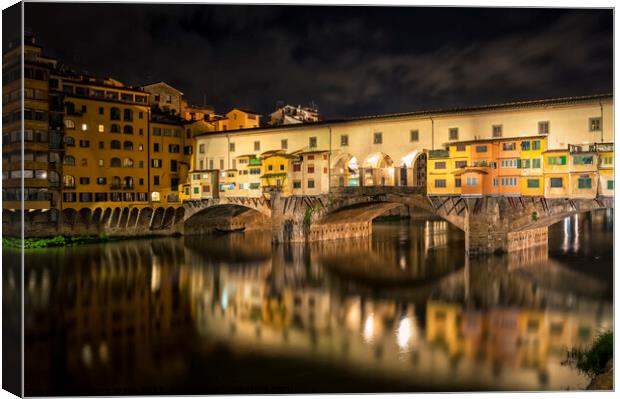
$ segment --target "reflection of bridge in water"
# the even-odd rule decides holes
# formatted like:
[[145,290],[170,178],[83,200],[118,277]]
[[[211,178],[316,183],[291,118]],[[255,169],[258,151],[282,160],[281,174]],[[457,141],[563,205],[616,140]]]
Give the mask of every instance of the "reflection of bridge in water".
[[[229,234],[216,242],[199,236],[45,251],[26,268],[26,307],[30,316],[26,323],[27,376],[52,375],[55,368],[73,379],[78,387],[104,385],[111,389],[151,380],[172,381],[183,373],[181,353],[208,353],[214,340],[241,352],[317,361],[360,372],[440,389],[473,387],[507,389],[557,389],[586,383],[574,371],[560,366],[565,346],[588,344],[600,326],[610,325],[611,303],[599,298],[606,286],[599,281],[570,270],[540,250],[515,253],[502,257],[450,260],[452,228],[441,222],[421,223],[419,240],[384,239],[379,225],[373,240],[363,239],[348,243],[355,249],[349,252],[338,242],[324,242],[309,246],[293,244],[272,248],[268,234]],[[377,280],[343,274],[339,268],[345,260],[367,259],[368,276],[377,276],[380,258],[385,269]],[[31,392],[44,392],[53,382],[40,377]],[[435,271],[420,266],[426,260],[442,265]],[[408,276],[408,284],[392,284],[391,279]],[[579,280],[579,286],[566,288],[566,281]],[[111,380],[120,371],[126,378]],[[397,229],[389,234],[408,236]]]

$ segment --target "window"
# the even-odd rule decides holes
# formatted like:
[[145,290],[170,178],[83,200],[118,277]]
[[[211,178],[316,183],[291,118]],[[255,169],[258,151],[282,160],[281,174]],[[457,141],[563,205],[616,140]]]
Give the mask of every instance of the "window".
[[607,183],[607,189],[612,190],[614,189],[614,180],[608,180]]
[[101,167],[104,167],[104,161],[103,159],[99,159],[98,161],[98,165]]
[[501,137],[502,137],[502,132],[503,128],[502,125],[493,125],[492,128],[492,137],[496,138]]
[[375,132],[373,136],[373,143],[376,144],[382,144],[382,133],[380,132]]
[[503,159],[500,164],[502,168],[514,168],[518,167],[518,160],[514,159]]
[[493,183],[493,187],[497,187],[499,185],[499,181],[498,178],[493,178],[492,185]]
[[236,143],[233,142],[229,143],[229,152],[235,152],[235,144]]
[[100,124],[98,126],[98,131],[99,133],[103,133],[104,131],[104,125]]
[[113,120],[120,120],[121,118],[120,109],[116,107],[112,107],[111,109],[110,107],[110,119]]
[[293,182],[293,188],[296,189],[301,189],[301,181],[297,180],[296,180],[294,181]]
[[566,156],[550,156],[552,157],[548,157],[548,165],[566,165]]
[[307,173],[312,174],[316,171],[315,170],[314,165],[309,165],[307,168]]
[[541,148],[541,144],[540,140],[535,140],[533,141],[532,142],[532,150],[540,150]]
[[309,147],[312,148],[316,148],[317,146],[317,137],[309,137]]
[[133,127],[130,125],[124,125],[123,128],[123,133],[126,134],[133,134]]
[[110,127],[110,133],[120,133],[120,125],[116,124],[112,124]]
[[89,177],[80,177],[79,180],[80,184],[81,184],[85,185],[90,184],[90,181]]
[[104,113],[104,109],[103,107],[99,107],[99,108],[98,110],[100,115],[103,115]]
[[441,162],[438,161],[434,163],[435,169],[445,169],[446,167],[446,163],[445,161],[441,161]]
[[455,178],[455,187],[460,188],[461,186],[461,178]]
[[469,187],[476,187],[477,185],[477,180],[479,180],[475,177],[467,177],[466,181],[466,185]]
[[530,149],[530,141],[523,141],[521,144],[521,150],[524,151],[529,151]]
[[79,145],[82,148],[88,148],[90,147],[90,143],[89,140],[80,140]]
[[516,144],[515,142],[512,142],[508,143],[503,143],[502,148],[503,151],[514,151],[516,148]]
[[133,143],[130,141],[124,141],[123,146],[123,150],[129,151],[133,150]]
[[449,128],[449,140],[458,140],[458,128]]
[[539,188],[540,186],[540,180],[538,179],[527,179],[527,188]]
[[75,159],[73,156],[69,155],[68,155],[64,157],[63,164],[69,166],[75,166]]
[[455,161],[455,168],[465,168],[467,165],[467,161]]
[[435,188],[445,188],[446,186],[446,180],[444,179],[436,179],[434,183]]
[[563,187],[563,179],[561,178],[550,178],[550,187],[555,188],[559,188]]
[[130,109],[124,109],[123,116],[123,120],[126,121],[132,121],[133,119],[133,111]]
[[286,139],[282,139],[281,142],[281,149],[285,150],[288,149],[288,140]]
[[591,178],[587,177],[581,177],[579,178],[578,179],[578,188],[581,189],[591,189],[592,187],[592,182]]
[[117,140],[112,140],[110,144],[110,148],[113,149],[121,149],[121,142]]
[[541,134],[549,134],[549,125],[550,125],[549,121],[542,121],[538,122],[538,133]]
[[456,151],[461,152],[466,150],[466,145],[460,144],[458,145],[456,145]]
[[349,139],[348,135],[341,135],[340,138],[340,146],[345,147],[343,146],[348,146],[349,142],[348,137]]
[[517,178],[515,177],[502,177],[501,180],[502,186],[507,187],[513,187],[517,185]]
[[540,168],[541,166],[541,160],[538,158],[534,158],[536,159],[532,159],[532,168]]
[[520,160],[521,166],[521,168],[527,169],[530,168],[530,163],[531,163],[530,159],[522,159],[524,160]]
[[592,165],[593,163],[593,155],[573,155],[572,160],[573,158],[573,164],[576,165]]
[[601,118],[599,117],[595,117],[593,118],[589,118],[589,131],[592,132],[597,132],[601,130]]
[[293,166],[293,171],[296,172],[300,172],[301,170],[301,164],[299,163],[294,163]]
[[209,161],[209,169],[214,169],[214,161],[215,160],[211,159]]
[[180,153],[180,145],[178,144],[169,144],[169,148],[168,149],[169,153]]
[[156,168],[161,168],[162,166],[162,160],[160,159],[152,159],[151,162],[151,167]]
[[221,170],[225,169],[224,168],[224,159],[220,159],[219,164],[220,171]]
[[476,146],[476,152],[479,153],[487,152],[487,146],[485,145],[483,146]]
[[123,167],[133,167],[133,160],[130,158],[125,158],[123,161]]
[[254,151],[260,151],[260,141],[255,141],[254,144]]
[[97,184],[100,185],[105,185],[107,180],[106,177],[98,177],[97,180]]
[[[177,171],[177,160],[171,160],[170,165],[170,171],[175,172]],[[222,164],[221,167],[223,166]]]
[[75,129],[75,124],[73,120],[69,119],[65,119],[64,121],[66,130],[67,129]]
[[74,147],[75,145],[75,140],[73,137],[69,136],[65,136],[63,140],[66,147]]
[[199,147],[199,153],[204,154],[205,152],[205,146],[204,144],[200,144]]
[[110,166],[113,167],[119,167],[121,166],[121,162],[120,158],[115,157],[111,159]]
[[154,180],[154,185],[159,185],[160,181],[159,176],[155,175],[153,176]]
[[309,179],[307,184],[308,188],[315,188],[315,181],[313,179]]
[[419,130],[411,130],[410,133],[410,142],[418,142],[419,140]]

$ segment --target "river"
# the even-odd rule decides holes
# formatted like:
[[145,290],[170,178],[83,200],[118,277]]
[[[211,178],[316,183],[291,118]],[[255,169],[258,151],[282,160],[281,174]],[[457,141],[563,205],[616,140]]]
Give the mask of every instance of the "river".
[[[225,235],[149,239],[27,251],[25,270],[25,395],[200,394],[231,393],[272,393],[583,389],[589,381],[575,370],[561,364],[568,347],[589,345],[599,331],[612,325],[613,214],[610,210],[570,217],[549,229],[549,246],[507,255],[465,259],[463,233],[443,220],[420,220],[374,223],[372,238],[272,247],[269,233],[251,232]],[[15,293],[20,274],[10,264],[19,253],[5,248],[3,279],[5,300]]]

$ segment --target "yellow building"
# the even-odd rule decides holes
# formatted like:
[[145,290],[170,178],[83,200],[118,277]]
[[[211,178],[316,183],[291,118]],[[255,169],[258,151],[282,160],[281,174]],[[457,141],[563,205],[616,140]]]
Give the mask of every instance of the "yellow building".
[[569,191],[569,167],[568,163],[569,151],[568,149],[560,149],[556,150],[548,150],[543,153],[543,170],[545,193],[545,198],[567,198]]
[[238,108],[233,108],[222,118],[215,120],[216,131],[221,131],[245,129],[260,127],[260,114],[255,112]]
[[599,189],[598,194],[604,196],[614,196],[614,152],[613,143],[605,143],[595,146],[598,153],[599,163],[598,167],[599,177],[599,183],[598,185]]
[[186,141],[191,141],[191,137],[186,140],[185,129],[185,120],[179,117],[153,111],[151,118],[149,143],[150,191],[152,205],[177,206],[181,204],[180,192],[182,192],[182,185],[187,181],[189,165],[189,160],[191,156],[191,147],[186,145]]
[[80,76],[80,77],[62,77],[62,90],[65,96],[65,134],[64,139],[65,153],[63,161],[63,185],[62,208],[67,209],[145,206],[149,204],[149,184],[148,131],[150,110],[148,104],[148,93],[123,86],[117,82]]
[[261,168],[261,186],[263,191],[274,188],[281,191],[283,196],[287,196],[290,195],[292,185],[288,178],[291,162],[291,156],[286,155],[285,151],[281,150],[264,152],[261,156],[262,163]]
[[[540,138],[532,138],[532,140],[525,140],[521,141],[520,164],[521,171],[520,190],[522,196],[544,196],[543,154],[547,149],[547,140],[545,136]],[[523,144],[527,142],[529,144]]]
[[[433,150],[428,151],[427,174],[427,194],[432,195],[453,195],[460,194],[461,182],[461,177],[454,175],[456,162],[451,159],[449,150]],[[451,146],[455,152],[457,146]]]
[[218,198],[219,194],[218,179],[218,175],[219,171],[215,170],[197,170],[190,173],[190,183],[185,185],[184,188],[183,200],[200,200],[205,199]]
[[[41,210],[58,209],[60,205],[61,142],[62,132],[56,129],[62,126],[62,102],[52,100],[58,98],[50,94],[50,73],[57,61],[45,57],[42,52],[42,48],[34,43],[34,39],[27,37],[24,40],[24,47],[13,42],[3,56],[3,121],[2,125],[3,141],[3,209],[22,209],[22,181],[23,177],[23,190],[24,208],[28,210]],[[24,106],[24,122],[22,131],[22,99]],[[57,217],[57,212],[52,212],[49,217]],[[24,64],[20,63],[23,54]],[[22,149],[24,162],[22,168]],[[58,114],[60,114],[60,123],[58,123]],[[24,87],[22,97],[22,82]]]
[[593,151],[584,151],[580,148],[571,150],[570,154],[569,171],[569,198],[595,198],[598,192],[598,154]]

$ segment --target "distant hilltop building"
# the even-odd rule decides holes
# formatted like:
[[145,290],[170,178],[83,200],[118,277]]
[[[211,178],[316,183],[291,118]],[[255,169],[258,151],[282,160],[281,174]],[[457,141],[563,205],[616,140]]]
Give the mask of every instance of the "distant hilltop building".
[[306,123],[319,121],[319,114],[317,108],[303,107],[300,105],[294,106],[290,105],[286,105],[281,107],[274,112],[270,114],[270,125],[274,126],[279,125],[284,125]]

